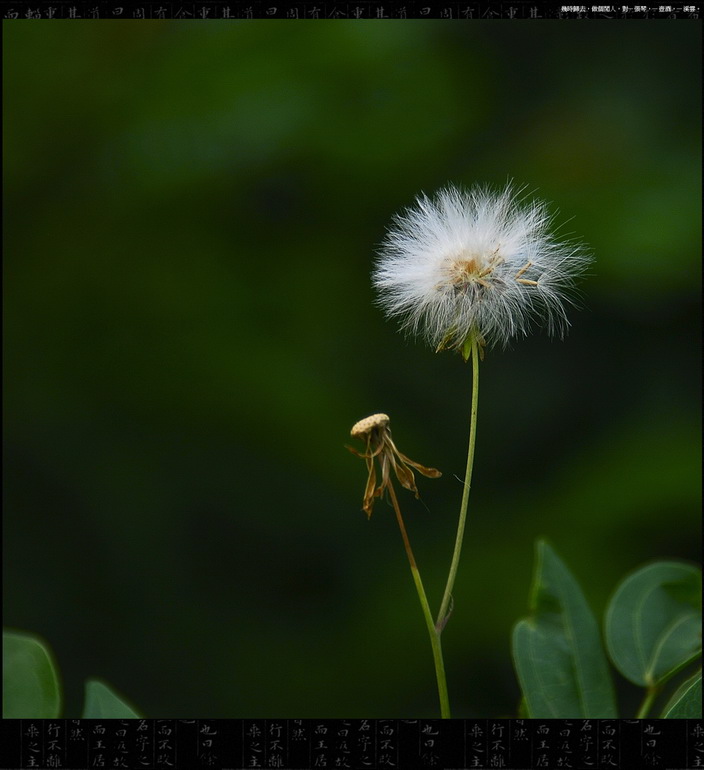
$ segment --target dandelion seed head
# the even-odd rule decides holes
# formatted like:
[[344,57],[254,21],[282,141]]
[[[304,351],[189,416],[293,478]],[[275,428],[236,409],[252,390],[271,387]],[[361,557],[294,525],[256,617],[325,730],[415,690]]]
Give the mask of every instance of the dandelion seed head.
[[507,344],[511,338],[526,335],[533,322],[542,322],[551,334],[563,335],[569,326],[564,305],[573,303],[575,282],[592,260],[582,244],[572,241],[558,241],[550,230],[554,219],[541,200],[526,201],[518,197],[521,192],[509,184],[498,193],[478,186],[465,190],[450,186],[440,190],[432,199],[422,193],[412,206],[395,217],[380,248],[379,257],[373,272],[373,282],[379,293],[378,303],[389,317],[400,318],[402,330],[421,335],[436,348],[460,348],[474,334],[485,344]]

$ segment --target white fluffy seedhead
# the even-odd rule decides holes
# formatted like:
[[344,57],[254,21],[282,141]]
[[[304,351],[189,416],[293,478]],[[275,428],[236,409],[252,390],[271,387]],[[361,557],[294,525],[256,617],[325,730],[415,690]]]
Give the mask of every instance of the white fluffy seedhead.
[[563,334],[568,324],[564,306],[577,278],[592,260],[582,245],[574,242],[558,242],[549,231],[553,219],[542,201],[523,202],[509,183],[500,193],[476,186],[466,191],[449,186],[439,191],[433,199],[421,194],[413,206],[396,216],[382,244],[372,280],[379,293],[378,302],[388,316],[402,318],[402,329],[424,336],[435,348],[461,348],[472,335],[486,345],[505,344],[513,337],[527,334],[531,321],[542,321],[551,333]]

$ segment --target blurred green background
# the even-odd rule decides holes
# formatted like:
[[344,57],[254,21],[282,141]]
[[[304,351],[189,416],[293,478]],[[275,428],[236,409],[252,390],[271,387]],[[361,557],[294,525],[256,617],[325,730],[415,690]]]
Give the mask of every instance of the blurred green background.
[[[486,356],[482,369],[478,445],[467,538],[455,592],[455,610],[442,638],[454,716],[515,716],[519,694],[510,659],[510,627],[526,611],[535,537],[546,535],[577,576],[599,617],[617,580],[651,558],[700,558],[700,28],[697,22],[69,22],[17,22],[4,24],[5,426],[4,624],[42,634],[54,649],[66,689],[66,716],[79,716],[84,678],[101,676],[151,717],[399,717],[439,715],[429,643],[392,509],[379,503],[370,522],[361,510],[365,465],[344,448],[353,422],[375,411],[388,412],[401,451],[444,472],[440,480],[419,479],[422,503],[403,493],[402,505],[431,604],[437,611],[452,550],[466,451],[471,367],[399,334],[375,306],[369,275],[377,247],[394,212],[446,183],[526,184],[559,211],[560,232],[586,241],[597,257],[564,343],[539,333]],[[618,695],[626,716],[641,694],[626,684]]]

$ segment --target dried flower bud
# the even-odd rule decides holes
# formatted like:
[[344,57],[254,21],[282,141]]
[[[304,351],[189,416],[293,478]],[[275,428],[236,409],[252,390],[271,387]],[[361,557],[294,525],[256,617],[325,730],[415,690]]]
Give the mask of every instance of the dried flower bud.
[[385,414],[379,413],[370,416],[359,421],[353,426],[350,433],[352,437],[360,438],[375,429],[382,429],[388,426],[390,418]]
[[[438,478],[442,474],[438,470],[420,465],[400,452],[393,442],[389,425],[390,419],[387,414],[377,413],[359,421],[351,428],[351,435],[366,442],[366,451],[361,453],[351,447],[346,447],[356,455],[365,459],[368,470],[368,477],[363,500],[363,509],[370,518],[376,498],[381,497],[386,489],[392,483],[390,473],[392,468],[400,484],[419,497],[412,468],[429,478]],[[375,458],[378,458],[381,474],[381,482],[377,485]]]

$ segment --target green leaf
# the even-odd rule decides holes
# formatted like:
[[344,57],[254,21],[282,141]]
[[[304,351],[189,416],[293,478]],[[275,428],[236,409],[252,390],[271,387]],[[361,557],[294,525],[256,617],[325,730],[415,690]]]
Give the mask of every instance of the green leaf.
[[645,687],[652,687],[666,680],[701,650],[701,571],[694,566],[678,562],[655,562],[639,569],[625,578],[618,586],[608,605],[605,618],[606,643],[610,657],[620,672],[633,683]]
[[522,696],[519,704],[518,711],[518,718],[523,719],[530,718],[526,701],[525,696]]
[[97,679],[87,679],[85,686],[85,700],[82,718],[136,718],[142,716],[123,697],[118,695],[105,683]]
[[546,541],[540,540],[536,542],[536,564],[530,602],[531,616],[518,622],[514,628],[512,644],[514,663],[530,716],[534,718],[613,718],[617,716],[613,688],[596,621],[575,578]]
[[61,714],[62,702],[61,689],[58,676],[58,671],[49,647],[36,636],[25,633],[3,630],[3,718],[56,718]]
[[662,718],[702,718],[702,674],[701,669],[696,675],[682,684],[672,697],[662,712]]

